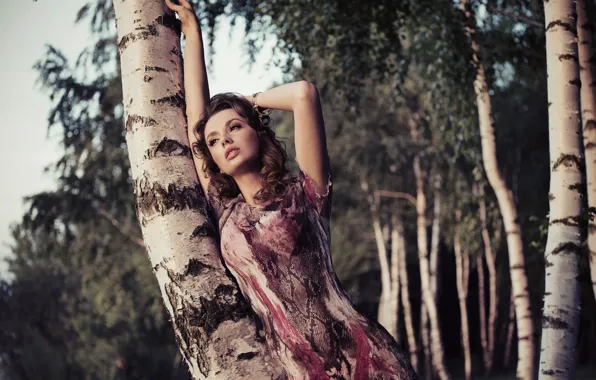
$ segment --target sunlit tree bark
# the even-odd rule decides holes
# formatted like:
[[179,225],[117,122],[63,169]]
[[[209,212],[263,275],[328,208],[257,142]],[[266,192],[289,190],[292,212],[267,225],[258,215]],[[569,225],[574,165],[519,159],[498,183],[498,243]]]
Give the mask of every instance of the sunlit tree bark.
[[[419,155],[414,156],[413,165],[414,173],[416,184],[416,201],[417,223],[417,242],[421,281],[421,289],[423,297],[423,301],[428,314],[430,325],[431,355],[433,367],[439,378],[443,380],[450,378],[444,362],[444,352],[441,337],[437,310],[431,289],[430,278],[430,268],[428,254],[428,242],[426,208],[426,199],[424,181],[425,175],[422,169]],[[410,108],[410,112],[408,123],[411,135],[413,141],[418,141],[420,132],[420,112],[416,100]]]
[[483,63],[480,57],[480,47],[475,37],[476,22],[474,13],[468,0],[460,0],[459,4],[466,17],[468,23],[465,29],[470,41],[470,45],[473,52],[473,60],[476,67],[476,75],[474,83],[479,119],[483,164],[488,181],[496,195],[505,227],[509,258],[510,272],[515,305],[518,333],[518,354],[517,377],[530,380],[535,378],[535,368],[534,364],[535,350],[535,337],[528,290],[528,281],[526,271],[522,237],[517,208],[511,190],[506,183],[498,165],[496,148],[494,124],[490,94]]
[[215,228],[207,217],[206,202],[196,176],[187,138],[178,22],[173,14],[166,13],[163,0],[129,0],[114,2],[118,32],[126,126],[126,137],[131,165],[133,187],[137,200],[137,213],[149,257],[182,354],[194,379],[236,379],[275,378],[280,369],[266,360],[270,356],[259,338],[251,310],[225,269],[220,259]]
[[550,0],[544,2],[546,31],[546,43],[549,113],[549,143],[551,175],[549,197],[550,202],[548,235],[545,253],[545,291],[542,322],[542,342],[539,373],[540,379],[574,379],[577,338],[579,327],[580,288],[578,278],[582,239],[581,229],[583,208],[582,201],[583,192],[584,158],[582,154],[580,120],[579,114],[580,90],[575,2],[570,0]]

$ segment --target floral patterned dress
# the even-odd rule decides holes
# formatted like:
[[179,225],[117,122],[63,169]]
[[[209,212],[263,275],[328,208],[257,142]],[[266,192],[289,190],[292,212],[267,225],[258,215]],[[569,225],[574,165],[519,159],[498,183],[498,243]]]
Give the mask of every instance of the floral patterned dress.
[[297,380],[350,379],[409,379],[415,377],[412,368],[389,334],[375,322],[369,320],[357,311],[341,287],[332,265],[330,251],[329,221],[332,191],[330,177],[326,194],[318,195],[310,177],[300,170],[299,177],[294,179],[281,199],[267,206],[253,206],[245,202],[242,193],[231,199],[220,199],[213,185],[208,188],[208,199],[219,224],[222,256],[227,267],[235,278],[241,291],[262,323],[266,341],[280,366],[286,373],[280,378]]

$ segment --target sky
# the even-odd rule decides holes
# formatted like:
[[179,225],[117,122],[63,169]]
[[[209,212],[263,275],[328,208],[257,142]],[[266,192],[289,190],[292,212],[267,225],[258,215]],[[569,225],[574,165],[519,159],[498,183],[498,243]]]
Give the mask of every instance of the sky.
[[[9,256],[11,239],[9,228],[10,224],[19,220],[25,211],[24,197],[46,190],[55,189],[55,176],[50,173],[44,173],[44,167],[55,162],[60,155],[60,149],[55,138],[60,126],[54,127],[49,135],[47,119],[51,104],[48,96],[37,83],[37,73],[33,68],[34,63],[43,57],[47,43],[59,49],[72,62],[91,41],[87,24],[84,20],[77,26],[74,22],[77,12],[88,0],[20,0],[5,3],[4,11],[0,13],[0,49],[2,53],[0,79],[3,88],[0,94],[0,168],[0,278],[7,276],[4,258]],[[278,68],[265,66],[271,59],[271,49],[275,40],[267,41],[252,70],[248,71],[247,58],[242,42],[242,26],[239,22],[231,34],[228,24],[223,22],[216,35],[213,70],[209,72],[210,90],[212,94],[229,91],[247,94],[268,89],[272,83],[281,81],[282,73]]]

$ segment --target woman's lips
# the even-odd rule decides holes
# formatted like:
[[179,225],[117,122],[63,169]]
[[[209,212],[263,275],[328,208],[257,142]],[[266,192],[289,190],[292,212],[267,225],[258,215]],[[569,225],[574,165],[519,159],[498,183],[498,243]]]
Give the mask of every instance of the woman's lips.
[[226,160],[230,160],[237,156],[239,152],[239,148],[232,148],[226,155]]

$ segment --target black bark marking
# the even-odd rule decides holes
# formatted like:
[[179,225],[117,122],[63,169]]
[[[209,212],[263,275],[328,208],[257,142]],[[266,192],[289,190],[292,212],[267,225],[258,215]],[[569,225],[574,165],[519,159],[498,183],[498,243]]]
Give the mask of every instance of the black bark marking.
[[[545,260],[545,268],[548,268],[554,266],[554,264],[549,260]],[[549,273],[548,275],[550,275]]]
[[525,266],[523,265],[511,265],[510,268],[510,270],[524,270],[525,268]]
[[158,122],[154,119],[150,117],[141,116],[136,114],[131,114],[133,115],[128,115],[125,126],[126,132],[131,132],[132,130],[133,125],[138,124],[139,124],[143,127],[152,127],[158,125]]
[[184,108],[185,105],[184,100],[184,95],[181,90],[179,92],[173,95],[167,96],[159,99],[151,100],[151,104],[168,104],[171,106],[179,108]]
[[181,156],[190,158],[192,157],[190,149],[185,145],[175,140],[165,138],[157,144],[147,150],[145,156],[148,159],[156,158],[161,157],[170,157]]
[[149,76],[150,75],[146,75],[143,77],[143,81],[147,83],[151,81],[152,79],[153,81],[153,77]]
[[151,71],[164,72],[168,72],[168,70],[164,68],[155,66],[146,66],[148,65],[144,66],[144,71],[147,72]]
[[193,187],[178,187],[174,184],[169,184],[165,189],[161,184],[157,183],[138,185],[139,180],[135,180],[135,188],[137,191],[137,203],[136,208],[139,219],[156,214],[164,215],[173,210],[181,210],[186,209],[197,210],[205,216],[207,211],[204,197],[199,183]]
[[543,316],[542,319],[542,328],[563,329],[568,329],[569,327],[568,323],[561,319],[561,318],[550,316]]
[[577,85],[580,89],[581,87],[581,80],[579,78],[575,78],[569,81],[567,82],[572,85]]
[[574,155],[561,153],[559,157],[554,164],[553,167],[552,171],[553,171],[557,170],[560,165],[563,165],[568,168],[575,166],[579,171],[583,170],[583,163],[577,155]]
[[549,192],[548,195],[549,202],[550,201],[555,200],[556,198],[553,193]]
[[191,238],[197,238],[201,239],[206,237],[208,238],[212,238],[216,240],[218,240],[219,237],[217,232],[212,224],[206,220],[206,221],[201,224],[194,229],[191,235]]
[[568,226],[576,227],[580,225],[581,220],[581,216],[571,216],[569,217],[562,218],[558,219],[554,219],[550,224],[552,225],[557,224],[562,224]]
[[558,56],[559,61],[568,60],[575,61],[573,62],[579,63],[579,61],[577,55],[573,54],[562,54]]
[[237,356],[237,360],[249,360],[258,355],[258,352],[245,352],[247,353],[243,353]]
[[545,29],[545,32],[547,32],[552,28],[559,26],[565,30],[568,31],[572,32],[575,37],[577,34],[577,30],[574,24],[566,23],[560,20],[556,20],[549,23]]
[[578,256],[581,252],[581,247],[578,245],[574,243],[570,242],[565,242],[560,244],[550,253],[554,255],[563,254],[578,254]]
[[174,46],[170,51],[169,53],[173,55],[178,56],[180,53],[179,49],[175,46]]
[[190,259],[188,265],[187,269],[186,274],[192,276],[197,276],[203,273],[207,270],[211,270],[216,269],[212,266],[204,263],[197,259],[192,258],[194,259]]
[[122,54],[125,49],[131,44],[136,41],[141,40],[145,40],[158,35],[157,27],[153,24],[150,24],[145,27],[140,26],[135,28],[136,32],[132,32],[122,37],[118,45],[118,51]]
[[581,183],[574,183],[576,184],[569,185],[568,188],[570,190],[578,192],[581,195],[579,196],[583,196],[583,184]]

